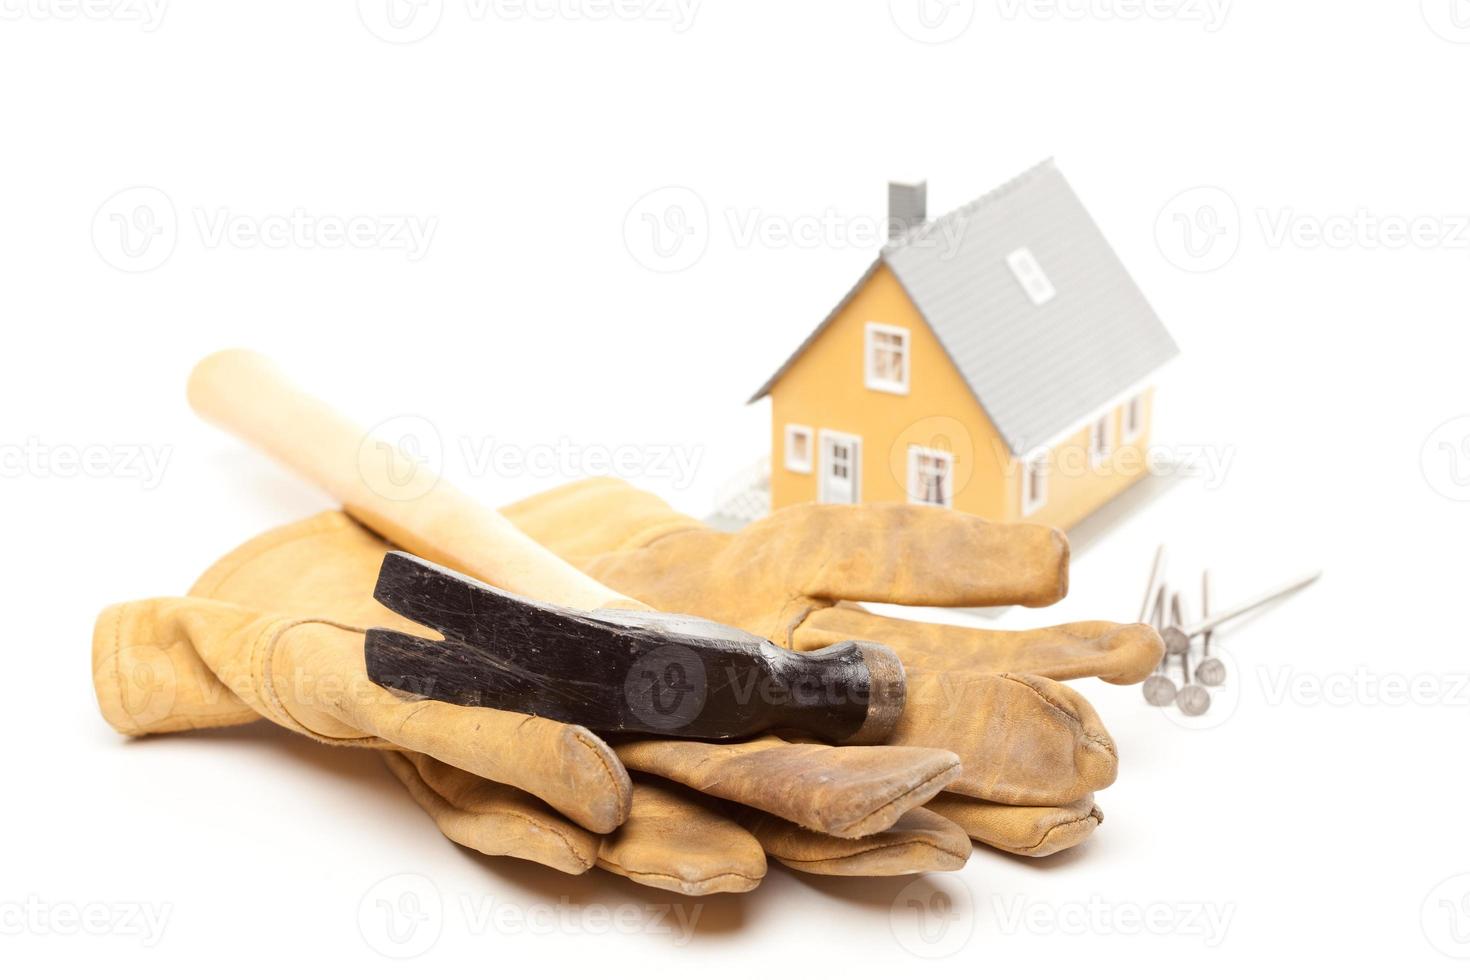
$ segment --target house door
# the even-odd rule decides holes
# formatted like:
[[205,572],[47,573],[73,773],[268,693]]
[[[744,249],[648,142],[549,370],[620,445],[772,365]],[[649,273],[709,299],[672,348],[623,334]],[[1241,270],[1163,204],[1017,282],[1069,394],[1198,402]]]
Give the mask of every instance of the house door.
[[825,503],[858,503],[860,495],[861,463],[861,438],[847,434],[823,431],[821,437],[821,476],[819,490],[819,501]]

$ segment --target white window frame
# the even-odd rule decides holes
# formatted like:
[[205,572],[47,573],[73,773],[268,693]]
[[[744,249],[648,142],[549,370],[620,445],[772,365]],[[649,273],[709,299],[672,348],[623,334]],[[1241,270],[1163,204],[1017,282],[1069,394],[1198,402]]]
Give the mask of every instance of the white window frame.
[[[812,427],[798,424],[787,424],[785,428],[783,461],[786,469],[792,472],[808,474],[812,473],[816,451],[815,433]],[[795,459],[793,451],[794,438],[798,435],[805,436],[806,453],[804,460]]]
[[[952,509],[954,505],[954,479],[955,457],[953,453],[910,444],[908,448],[908,474],[907,485],[908,499],[910,503]],[[923,500],[920,491],[919,482],[921,462],[925,457],[945,463],[944,476],[941,486],[942,501],[937,503]]]
[[[1044,451],[1039,451],[1022,460],[1021,501],[1022,516],[1030,516],[1047,505],[1049,495],[1049,472],[1044,471],[1048,463],[1048,454]],[[1038,499],[1033,499],[1034,482],[1037,478],[1036,467],[1039,463],[1044,468],[1040,475],[1041,492]]]
[[1056,296],[1057,290],[1030,249],[1026,247],[1021,247],[1008,254],[1006,258],[1007,265],[1033,304],[1039,307],[1047,303]]
[[[870,389],[889,393],[905,395],[909,393],[910,387],[911,357],[911,335],[909,330],[903,327],[869,321],[865,326],[864,345],[864,373],[866,386]],[[875,335],[881,332],[896,335],[900,338],[902,378],[897,382],[875,376]]]
[[[1095,462],[1100,462],[1110,457],[1117,447],[1117,433],[1114,412],[1111,408],[1094,419],[1087,429],[1089,456]],[[1104,434],[1101,447],[1097,437],[1100,429]]]
[[[819,468],[818,479],[818,503],[861,503],[862,456],[863,442],[861,437],[853,434],[832,430],[823,429],[819,431],[818,442],[817,464]],[[852,457],[849,464],[851,470],[849,478],[852,488],[851,500],[834,501],[829,499],[828,482],[830,471],[830,447],[833,441],[841,441],[849,443],[852,449]]]
[[[1123,440],[1125,444],[1134,442],[1142,433],[1144,429],[1147,404],[1145,393],[1141,392],[1128,399],[1123,403],[1121,412],[1123,420]],[[1136,406],[1137,412],[1137,426],[1130,424],[1130,413]]]

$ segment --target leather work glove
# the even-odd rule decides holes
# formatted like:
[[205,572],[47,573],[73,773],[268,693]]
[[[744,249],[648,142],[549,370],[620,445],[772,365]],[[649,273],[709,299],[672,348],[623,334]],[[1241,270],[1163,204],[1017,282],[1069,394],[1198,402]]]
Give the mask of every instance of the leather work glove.
[[728,622],[795,649],[812,650],[841,639],[876,640],[892,647],[906,666],[909,700],[891,744],[942,746],[959,754],[964,772],[935,801],[935,809],[963,826],[975,840],[1015,853],[1039,856],[1080,843],[1102,820],[1090,794],[1111,784],[1117,772],[1113,742],[1089,703],[1059,681],[1092,675],[1122,685],[1147,678],[1163,655],[1162,642],[1150,626],[1084,622],[1027,631],[985,630],[897,619],[867,612],[856,601],[935,606],[1047,605],[1066,593],[1068,549],[1064,536],[1040,526],[991,524],[950,510],[898,505],[803,505],[785,508],[735,533],[720,532],[675,511],[658,498],[612,478],[573,483],[512,505],[503,511],[521,530],[598,580],[654,607]]
[[[805,599],[800,608],[814,609],[817,615],[839,614],[856,622],[843,624],[850,633],[861,625],[877,631],[909,661],[944,662],[947,647],[959,647],[965,673],[1023,665],[1040,673],[1071,678],[1091,671],[1123,683],[1149,671],[1141,665],[1158,656],[1152,632],[1100,623],[1015,633],[961,629],[872,616],[855,607]],[[719,534],[675,512],[657,498],[612,480],[596,480],[570,485],[514,506],[506,512],[519,526],[558,552],[604,574],[612,567],[622,582],[639,575],[638,560],[646,546],[675,531],[697,539],[729,564],[731,535]],[[983,806],[951,794],[940,795],[935,804],[952,801],[951,812],[976,840],[1017,853],[1046,854],[1084,840],[1101,818],[1087,794],[1066,792],[1077,780],[1064,777],[1042,792],[1023,788],[991,793],[1017,800],[1071,797],[1049,805]],[[136,732],[239,723],[255,715],[216,685],[206,673],[181,664],[168,672],[204,674],[178,686],[207,692],[176,707],[172,719],[153,709],[143,725],[133,722]],[[1022,592],[1031,601],[1060,594],[1064,587],[1065,563],[1059,560],[1027,589],[985,592],[990,602]],[[137,658],[123,674],[144,694],[158,667]],[[955,699],[969,684],[995,685],[993,677],[940,688],[941,698]],[[692,595],[693,612],[708,611],[711,600]],[[656,583],[629,589],[649,601]],[[127,712],[117,711],[110,716],[120,728],[128,728]],[[974,601],[979,588],[971,585],[956,601]],[[358,588],[355,596],[373,606],[365,588]],[[1004,584],[1004,563],[992,572]],[[210,575],[195,592],[209,592]],[[1091,719],[1090,708],[1070,717]],[[742,581],[741,590],[760,584]],[[785,602],[778,594],[767,605]],[[1067,732],[1059,742],[1065,752]]]
[[[257,607],[190,596],[125,603],[104,609],[94,629],[94,683],[105,718],[124,734],[208,726],[222,705],[237,702],[278,725],[328,744],[420,752],[472,774],[534,794],[577,823],[595,832],[611,831],[628,819],[632,792],[627,772],[611,748],[585,728],[512,712],[405,699],[372,683],[365,672],[363,650],[365,626],[386,625],[398,618],[385,610],[371,621],[342,619],[325,599],[318,613]],[[171,678],[164,700],[183,698],[149,728],[127,710],[132,694],[126,672],[141,672],[146,679]],[[215,680],[202,688],[186,683],[201,675],[200,663]],[[198,717],[188,711],[199,700],[210,708]],[[395,629],[414,625],[401,620]],[[221,699],[221,688],[234,697]]]
[[[496,754],[478,741],[486,708],[445,715],[438,704],[400,699],[363,684],[362,629],[384,621],[341,614],[320,582],[352,580],[332,565],[331,535],[291,528],[253,543],[217,566],[189,599],[132,604],[104,614],[95,638],[94,673],[103,710],[123,730],[206,723],[181,717],[203,700],[201,718],[241,717],[247,709],[327,742],[416,750],[401,757],[440,802],[435,820],[470,837],[463,816],[519,816],[496,786],[529,791],[590,831],[619,826],[598,843],[597,863],[679,890],[749,887],[760,867],[690,868],[690,856],[658,847],[692,802],[656,779],[639,780],[655,792],[637,792],[623,767],[640,768],[726,798],[729,832],[745,823],[775,857],[833,873],[859,870],[879,836],[896,856],[904,843],[931,843],[961,829],[937,816],[908,816],[947,786],[1003,803],[1051,807],[1111,782],[1115,760],[1105,733],[1082,701],[1042,676],[919,671],[896,745],[835,748],[764,739],[732,747],[649,739],[608,749],[509,711],[489,726],[510,736],[526,725],[534,736],[576,743],[603,765],[602,779],[615,788],[615,810],[572,791],[557,752]],[[758,622],[811,599],[827,605],[868,598],[925,603],[1051,602],[1065,591],[1066,539],[1040,528],[996,529],[969,518],[925,516],[918,508],[848,509],[835,520],[838,535],[783,541],[781,516],[683,555],[651,537],[628,567],[642,571],[655,607],[695,609],[679,591],[726,592],[715,618],[797,645],[794,631],[820,610],[798,609],[783,632]],[[413,496],[400,493],[401,453],[364,457],[370,435],[285,379],[264,357],[228,350],[204,359],[190,376],[189,397],[197,412],[270,454],[336,497],[358,519],[407,549],[523,594],[585,608],[633,608],[648,601],[620,591],[556,556],[504,518],[410,466]],[[208,681],[150,720],[131,717],[126,681],[144,666],[194,680],[208,672],[240,705],[200,696]],[[575,534],[605,522],[605,515],[585,511],[565,526]],[[943,745],[959,747],[981,771],[960,777],[959,757]],[[357,527],[370,542],[355,552],[382,551],[387,544]],[[570,775],[599,778],[592,766],[573,766]],[[833,523],[834,507],[808,526]],[[635,557],[595,548],[592,557]],[[360,604],[370,588],[347,589]],[[657,524],[678,517],[664,507]]]
[[[325,742],[412,751],[386,753],[389,768],[450,838],[477,850],[532,859],[575,874],[596,864],[645,883],[693,894],[753,888],[765,873],[766,855],[809,857],[819,841],[832,841],[825,855],[827,873],[905,873],[956,868],[968,858],[969,844],[960,828],[938,816],[909,817],[911,811],[940,791],[959,771],[954,754],[922,747],[796,745],[771,738],[724,746],[656,739],[625,742],[614,753],[584,729],[509,712],[402,699],[371,684],[363,671],[362,630],[373,625],[425,632],[372,600],[373,583],[388,544],[342,513],[332,512],[264,534],[222,559],[201,578],[187,598],[150,600],[111,607],[100,616],[94,635],[94,680],[103,714],[117,730],[134,735],[240,723],[261,716]],[[669,778],[642,776],[629,784],[625,818],[615,823],[590,804],[607,796],[602,783],[625,773],[624,764]],[[729,804],[703,798],[676,784],[717,779]],[[418,723],[421,716],[452,708],[441,729]]]
[[[522,530],[593,577],[655,608],[720,619],[797,649],[816,649],[836,639],[882,637],[908,665],[908,703],[894,741],[953,749],[965,768],[930,808],[958,824],[975,840],[1012,853],[1041,857],[1084,841],[1103,819],[1091,793],[1112,783],[1117,768],[1112,742],[1089,703],[1055,679],[1097,674],[1118,684],[1146,678],[1163,653],[1152,628],[1091,622],[1020,632],[967,629],[877,616],[835,598],[955,604],[1054,601],[1066,591],[1066,539],[1040,527],[993,525],[952,512],[912,507],[790,507],[735,534],[720,533],[676,512],[658,498],[616,480],[589,480],[558,488],[506,508],[504,513]],[[763,741],[788,754],[794,747],[768,739],[742,745],[713,747],[655,740],[618,749],[629,767],[668,776],[715,795],[734,797],[772,771],[753,753]],[[831,872],[847,854],[832,834],[853,835],[830,823],[801,841],[813,820],[771,801],[764,808],[787,818],[777,834],[771,816],[743,820],[772,854],[793,867]],[[915,831],[922,814],[903,825]]]

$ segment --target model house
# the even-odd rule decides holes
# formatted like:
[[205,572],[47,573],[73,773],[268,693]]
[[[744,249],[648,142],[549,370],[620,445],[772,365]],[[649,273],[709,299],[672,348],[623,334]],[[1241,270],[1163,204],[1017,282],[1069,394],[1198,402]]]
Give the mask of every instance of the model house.
[[955,508],[995,520],[1030,520],[1068,528],[1147,474],[1155,372],[1177,353],[1176,345],[1059,170],[1049,160],[974,202],[937,219],[927,219],[925,184],[889,186],[890,241],[856,284],[753,398],[772,397],[772,507],[804,502],[906,501]]

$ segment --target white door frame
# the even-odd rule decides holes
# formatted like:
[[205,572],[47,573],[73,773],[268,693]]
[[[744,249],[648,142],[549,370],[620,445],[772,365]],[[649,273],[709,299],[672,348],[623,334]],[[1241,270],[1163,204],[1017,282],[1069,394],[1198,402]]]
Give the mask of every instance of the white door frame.
[[[818,500],[823,503],[859,503],[861,498],[861,482],[862,438],[856,435],[833,430],[821,429],[820,434],[820,464]],[[832,447],[838,443],[845,443],[849,448],[849,493],[834,495],[831,479]]]

